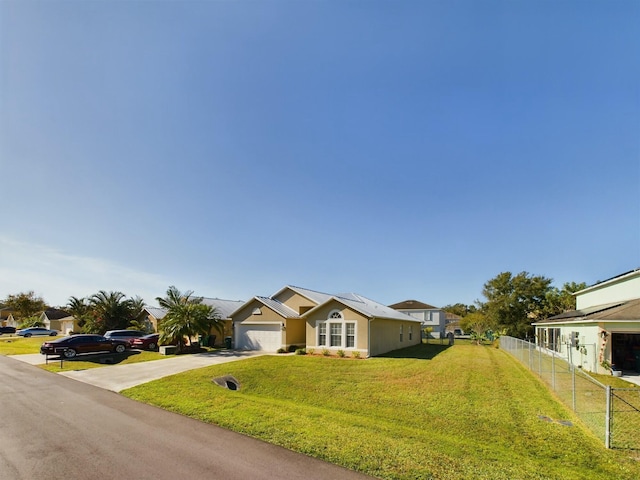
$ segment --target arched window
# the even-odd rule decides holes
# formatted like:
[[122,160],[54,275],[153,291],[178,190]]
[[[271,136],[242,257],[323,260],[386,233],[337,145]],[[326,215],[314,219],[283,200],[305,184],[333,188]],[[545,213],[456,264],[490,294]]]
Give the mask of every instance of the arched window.
[[334,311],[331,311],[328,317],[328,319],[342,319],[343,317],[341,312],[337,310],[332,310]]

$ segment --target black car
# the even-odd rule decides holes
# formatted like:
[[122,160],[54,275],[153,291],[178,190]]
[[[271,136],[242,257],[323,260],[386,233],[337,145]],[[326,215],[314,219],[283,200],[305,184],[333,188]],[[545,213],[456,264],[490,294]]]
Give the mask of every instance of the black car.
[[126,340],[110,339],[100,335],[86,334],[81,334],[61,338],[43,343],[40,349],[40,353],[49,355],[56,354],[62,355],[66,358],[74,358],[78,354],[84,353],[109,352],[123,353],[130,346]]
[[16,328],[11,326],[0,326],[0,334],[15,334],[16,332]]

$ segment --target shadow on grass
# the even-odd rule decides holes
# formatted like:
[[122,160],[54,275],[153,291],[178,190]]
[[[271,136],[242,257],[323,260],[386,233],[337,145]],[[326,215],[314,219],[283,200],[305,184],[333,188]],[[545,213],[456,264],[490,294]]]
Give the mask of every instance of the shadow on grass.
[[405,359],[409,358],[416,359],[430,360],[450,347],[447,343],[442,344],[438,343],[424,343],[422,344],[413,346],[398,350],[393,351],[377,356],[377,358],[400,358]]
[[48,361],[50,363],[58,362],[62,360],[65,362],[86,362],[100,364],[118,364],[135,355],[138,355],[142,352],[134,350],[130,350],[122,353],[98,353],[78,354],[76,357],[69,359],[57,356],[49,356]]

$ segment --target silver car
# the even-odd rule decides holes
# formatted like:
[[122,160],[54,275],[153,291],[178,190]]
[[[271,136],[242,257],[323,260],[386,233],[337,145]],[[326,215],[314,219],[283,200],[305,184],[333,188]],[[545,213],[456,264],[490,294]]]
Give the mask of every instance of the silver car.
[[58,331],[54,330],[47,329],[43,327],[31,327],[23,329],[16,331],[16,335],[25,337],[38,336],[54,336],[58,335]]

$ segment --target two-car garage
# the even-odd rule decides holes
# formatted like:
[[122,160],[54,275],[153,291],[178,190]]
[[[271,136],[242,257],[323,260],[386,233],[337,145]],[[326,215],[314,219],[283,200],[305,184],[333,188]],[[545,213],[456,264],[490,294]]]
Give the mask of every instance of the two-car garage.
[[235,348],[241,350],[252,350],[269,351],[276,352],[282,345],[282,336],[281,323],[275,323],[271,324],[263,323],[258,324],[237,324],[236,327],[235,337],[236,341]]

